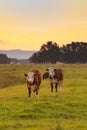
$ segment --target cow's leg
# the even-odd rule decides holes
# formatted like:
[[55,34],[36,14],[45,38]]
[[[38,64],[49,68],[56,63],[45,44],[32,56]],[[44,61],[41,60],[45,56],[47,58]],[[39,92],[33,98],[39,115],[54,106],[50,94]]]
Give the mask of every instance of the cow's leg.
[[59,91],[62,92],[62,82],[60,80],[59,85]]
[[55,85],[55,90],[57,93],[57,88],[58,84],[57,82]]
[[55,90],[57,93],[57,87],[58,83],[56,83],[55,86]]
[[28,98],[30,98],[31,94],[31,88],[28,87]]
[[51,87],[51,92],[53,92],[53,83],[50,83]]
[[38,90],[37,88],[34,92],[36,97],[39,98],[38,91]]

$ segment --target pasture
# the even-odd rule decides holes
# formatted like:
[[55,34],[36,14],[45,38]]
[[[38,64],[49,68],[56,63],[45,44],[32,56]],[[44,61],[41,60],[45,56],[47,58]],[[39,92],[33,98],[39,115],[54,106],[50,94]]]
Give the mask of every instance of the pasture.
[[[69,64],[65,64],[57,65],[59,64],[53,65],[55,64],[51,65],[50,64],[46,65],[40,64],[41,65],[32,64],[34,65],[28,64],[30,65],[0,65],[0,130],[87,130],[87,65],[85,64],[73,64],[75,65]],[[25,81],[24,73],[26,73],[30,70],[35,69],[39,69],[42,75],[44,73],[46,68],[50,66],[54,66],[55,67],[62,68],[64,71],[64,77],[63,88],[62,93],[56,93],[55,91],[51,94],[50,89],[49,81],[47,80],[42,81],[39,92],[39,97],[37,100],[34,96],[32,92],[31,99],[27,99],[27,89]]]

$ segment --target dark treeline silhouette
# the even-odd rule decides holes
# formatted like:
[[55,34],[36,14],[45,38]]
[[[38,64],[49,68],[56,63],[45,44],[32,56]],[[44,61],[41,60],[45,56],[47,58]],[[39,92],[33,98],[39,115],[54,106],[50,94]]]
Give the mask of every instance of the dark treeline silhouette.
[[6,54],[0,54],[0,64],[6,64],[11,62],[10,58],[8,58]]
[[62,45],[64,46],[60,47],[59,46],[56,42],[48,41],[47,43],[42,45],[39,51],[35,53],[29,58],[29,62],[36,63],[54,63],[58,62],[69,63],[86,63],[87,61],[87,43],[81,42],[73,42],[70,44]]

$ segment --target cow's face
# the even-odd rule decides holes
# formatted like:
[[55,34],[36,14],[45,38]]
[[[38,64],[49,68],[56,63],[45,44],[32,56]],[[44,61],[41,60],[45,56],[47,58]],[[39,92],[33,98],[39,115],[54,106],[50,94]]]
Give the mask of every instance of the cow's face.
[[52,79],[54,77],[55,73],[55,69],[51,67],[47,69],[46,69],[49,73],[49,78]]
[[30,73],[26,74],[25,75],[29,84],[32,85],[34,83],[35,73],[33,72],[28,72]]

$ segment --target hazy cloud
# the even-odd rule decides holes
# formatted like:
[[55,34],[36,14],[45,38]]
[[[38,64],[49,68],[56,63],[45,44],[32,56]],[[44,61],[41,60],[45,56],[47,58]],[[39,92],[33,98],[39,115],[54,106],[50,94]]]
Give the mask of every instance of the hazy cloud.
[[6,44],[7,42],[3,40],[0,40],[0,44]]

